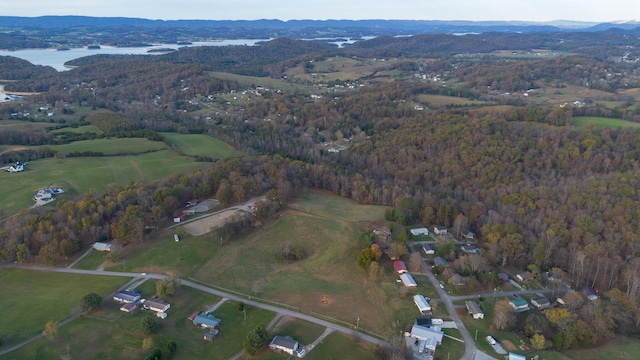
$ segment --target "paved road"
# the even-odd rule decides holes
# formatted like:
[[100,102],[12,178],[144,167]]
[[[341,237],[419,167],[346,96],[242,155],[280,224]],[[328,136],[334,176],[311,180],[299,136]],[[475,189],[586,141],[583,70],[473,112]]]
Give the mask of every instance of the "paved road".
[[[182,285],[186,286],[227,299],[244,303],[248,305],[268,310],[278,314],[275,316],[290,316],[304,320],[350,335],[354,335],[356,330],[291,310],[270,305],[251,300],[246,299],[242,297],[211,288],[188,280],[181,279],[177,279]],[[108,276],[132,277],[138,280],[149,279],[155,279],[162,280],[167,276],[160,274],[148,274],[142,275],[138,273],[75,269],[13,264],[0,264],[0,267],[52,272],[56,272],[91,275]],[[386,343],[377,338],[362,333],[358,333],[358,338],[379,346]],[[21,346],[31,341],[35,340],[36,337],[13,347],[0,352],[0,355],[16,349]],[[63,324],[73,319],[68,319],[60,323]]]

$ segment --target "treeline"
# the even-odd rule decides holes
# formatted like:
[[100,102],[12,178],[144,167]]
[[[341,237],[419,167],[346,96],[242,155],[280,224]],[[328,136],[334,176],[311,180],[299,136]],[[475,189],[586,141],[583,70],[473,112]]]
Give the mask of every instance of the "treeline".
[[[22,59],[10,56],[0,56],[0,79],[5,80],[22,80],[40,76],[49,76],[58,72],[52,67],[39,65],[34,65],[27,61]],[[0,45],[2,42],[2,38],[5,34],[0,34]]]

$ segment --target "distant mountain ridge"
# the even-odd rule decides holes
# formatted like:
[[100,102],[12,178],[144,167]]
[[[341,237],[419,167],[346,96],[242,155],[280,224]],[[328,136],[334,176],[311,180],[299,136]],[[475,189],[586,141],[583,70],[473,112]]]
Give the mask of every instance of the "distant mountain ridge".
[[245,29],[252,32],[258,29],[274,31],[295,31],[324,28],[330,36],[349,30],[358,30],[364,35],[405,35],[423,33],[441,33],[498,32],[580,31],[603,31],[614,28],[628,30],[640,27],[640,21],[609,22],[602,23],[559,20],[548,22],[509,21],[419,20],[291,20],[285,21],[273,19],[251,20],[155,20],[139,18],[116,17],[60,16],[20,17],[14,16],[0,16],[0,28],[25,28],[44,29],[78,27],[103,27],[126,26],[149,28],[158,28],[169,27],[191,29],[220,29],[224,28]]

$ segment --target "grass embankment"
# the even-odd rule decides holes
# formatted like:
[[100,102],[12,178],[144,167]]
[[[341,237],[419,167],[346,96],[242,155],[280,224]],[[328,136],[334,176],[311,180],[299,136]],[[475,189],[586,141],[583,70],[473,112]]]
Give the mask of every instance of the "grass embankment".
[[571,122],[572,125],[576,127],[583,127],[589,125],[594,126],[598,128],[618,128],[627,127],[636,128],[640,128],[640,123],[632,122],[624,120],[618,119],[607,118],[599,117],[574,117]]
[[0,307],[3,311],[0,317],[0,336],[1,342],[0,349],[4,349],[41,333],[46,323],[51,320],[60,322],[71,316],[79,304],[82,297],[90,292],[94,292],[104,296],[108,295],[112,289],[125,283],[129,279],[121,277],[94,276],[8,269],[3,269],[0,273]]
[[216,159],[221,159],[239,156],[243,154],[229,144],[225,142],[207,135],[201,134],[189,134],[167,133],[161,133],[172,145],[179,153],[191,156],[204,156]]

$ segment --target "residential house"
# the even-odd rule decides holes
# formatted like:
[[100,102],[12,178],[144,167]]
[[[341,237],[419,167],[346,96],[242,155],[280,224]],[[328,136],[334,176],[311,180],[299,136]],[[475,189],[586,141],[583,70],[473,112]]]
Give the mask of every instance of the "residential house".
[[129,303],[134,303],[140,301],[141,297],[142,296],[138,293],[128,290],[124,290],[122,291],[116,292],[113,297],[113,300],[120,303],[124,304]]
[[435,226],[434,229],[434,233],[438,235],[443,235],[448,233],[446,226]]
[[209,341],[213,341],[219,332],[219,330],[215,329],[211,329],[211,331],[205,332],[203,335],[203,339]]
[[527,311],[529,310],[529,306],[526,300],[520,297],[516,297],[510,301],[510,305],[513,307],[516,312],[520,312]]
[[414,302],[415,303],[419,310],[423,315],[430,314],[431,312],[431,307],[429,301],[423,295],[419,294],[413,296]]
[[393,262],[394,266],[394,270],[396,274],[402,274],[407,273],[407,269],[406,264],[402,261],[397,260]]
[[526,357],[523,355],[512,353],[510,352],[509,351],[507,360],[526,360]]
[[449,266],[449,264],[447,260],[442,257],[439,256],[435,258],[435,264],[440,266],[447,267]]
[[201,313],[197,315],[196,315],[194,319],[193,320],[194,325],[195,325],[202,328],[214,329],[218,328],[221,322],[221,319],[217,318],[211,314],[209,313]]
[[461,246],[462,251],[468,254],[475,254],[480,252],[480,248],[474,245],[470,244],[466,244]]
[[428,346],[425,348],[429,348],[431,350],[435,350],[437,345],[441,345],[444,332],[438,327],[427,327],[414,324],[411,329],[410,336],[415,339],[427,342]]
[[386,240],[387,239],[391,236],[391,231],[389,227],[387,226],[382,226],[373,230],[373,233],[377,236],[381,238]]
[[95,242],[92,247],[94,250],[101,251],[110,252],[112,249],[112,245],[101,242]]
[[269,348],[275,351],[280,352],[285,352],[292,355],[298,351],[299,346],[299,342],[289,336],[275,336],[269,345]]
[[517,273],[516,278],[521,282],[527,282],[531,281],[532,277],[532,274],[529,272],[524,271],[526,272]]
[[498,278],[502,281],[508,281],[509,279],[509,275],[505,273],[501,272],[499,273],[498,274]]
[[410,231],[412,235],[416,236],[420,235],[424,236],[428,236],[429,234],[429,230],[426,228],[417,228],[415,229],[411,229]]
[[411,275],[407,273],[404,273],[399,275],[399,277],[404,286],[408,288],[416,288],[417,286],[417,284],[414,279]]
[[462,233],[462,237],[469,240],[473,240],[475,235],[474,233],[468,230],[463,230]]
[[425,254],[430,255],[436,254],[435,253],[435,247],[431,244],[424,244],[422,248]]
[[466,300],[465,305],[469,314],[473,316],[474,319],[482,319],[484,318],[484,314],[480,308],[479,304],[473,301],[467,301]]
[[120,308],[121,311],[129,313],[130,312],[132,312],[137,309],[139,304],[138,302],[133,302],[135,303],[124,303]]
[[544,297],[538,297],[531,300],[532,305],[539,309],[543,309],[548,308],[551,304],[548,298]]
[[154,298],[148,299],[143,303],[143,305],[145,309],[157,312],[165,312],[170,308],[170,304],[167,302],[159,298],[155,297]]
[[464,284],[465,279],[460,275],[456,273],[449,278],[449,281],[452,285],[457,286],[463,286]]

